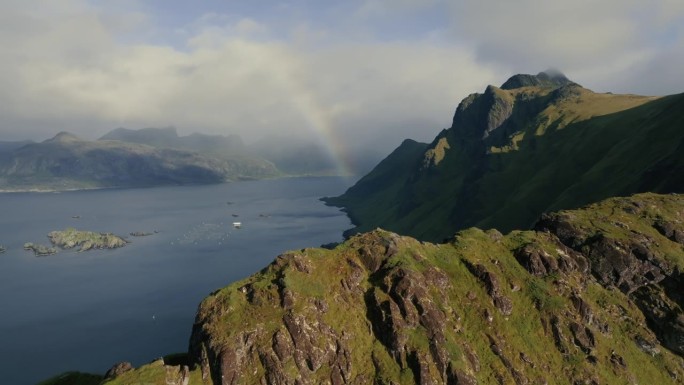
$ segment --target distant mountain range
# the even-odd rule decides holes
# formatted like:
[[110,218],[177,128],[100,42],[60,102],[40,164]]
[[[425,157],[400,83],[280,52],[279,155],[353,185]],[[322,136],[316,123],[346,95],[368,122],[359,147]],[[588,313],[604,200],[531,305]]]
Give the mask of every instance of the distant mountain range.
[[30,143],[0,153],[0,189],[7,191],[46,190],[61,190],[91,188],[145,186],[176,184],[216,183],[235,180],[271,177],[281,175],[271,163],[259,158],[239,157],[217,157],[179,149],[153,147],[149,145],[110,140],[86,141],[63,131],[53,138],[40,143]]
[[111,131],[96,141],[87,141],[64,131],[53,138],[40,143],[28,141],[0,142],[0,191],[63,190],[89,188],[147,186],[174,184],[214,183],[248,179],[257,179],[284,176],[319,175],[334,175],[338,173],[335,163],[323,146],[314,141],[278,136],[269,136],[247,147],[239,135],[208,135],[197,133],[180,137],[175,128],[147,128],[136,130],[120,128]]
[[684,191],[684,94],[661,97],[596,93],[569,80],[561,74],[543,72],[537,75],[515,75],[500,87],[488,86],[484,92],[469,95],[458,105],[451,128],[444,130],[429,144],[406,141],[342,196],[327,199],[328,203],[345,208],[357,227],[354,231],[365,231],[379,227],[427,240],[438,241],[451,236],[458,230],[473,226],[509,231],[515,228],[529,228],[540,214],[546,211],[577,207],[609,197],[646,191],[661,192]]
[[104,135],[100,140],[117,140],[125,142],[144,144],[160,148],[173,148],[196,152],[207,155],[217,156],[225,158],[238,157],[261,158],[274,164],[281,173],[288,175],[335,175],[337,171],[333,160],[323,146],[315,141],[281,135],[269,135],[250,145],[246,145],[239,135],[208,135],[196,133],[186,136],[178,136],[176,128],[148,128],[137,130],[118,128]]
[[208,154],[224,156],[240,155],[244,155],[246,151],[244,143],[240,136],[236,135],[223,136],[221,135],[209,135],[196,133],[186,136],[178,136],[176,128],[170,127],[168,128],[147,128],[136,130],[120,128],[111,131],[100,138],[99,140],[116,140],[124,142],[143,144],[159,148],[171,148],[197,152],[204,154]]

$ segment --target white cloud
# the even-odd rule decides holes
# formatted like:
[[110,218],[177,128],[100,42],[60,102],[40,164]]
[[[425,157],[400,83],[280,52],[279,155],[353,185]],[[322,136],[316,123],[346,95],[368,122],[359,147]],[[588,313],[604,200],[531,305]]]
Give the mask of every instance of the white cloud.
[[[465,0],[451,3],[452,38],[464,41],[472,46],[481,62],[497,65],[515,72],[532,72],[550,66],[560,67],[576,80],[589,86],[601,88],[606,85],[629,81],[629,72],[668,49],[668,40],[673,35],[681,34],[684,29],[684,2],[677,0],[659,0],[648,2],[636,0],[582,0],[570,1],[523,0],[514,2],[502,0],[486,1]],[[680,63],[672,63],[672,67],[682,67]],[[678,85],[684,88],[684,81]],[[650,91],[658,93],[655,88]]]
[[[17,27],[3,33],[3,39],[14,41],[13,48],[5,49],[0,82],[11,85],[0,90],[1,110],[0,132],[20,137],[45,138],[64,128],[92,139],[117,126],[137,127],[176,125],[182,133],[197,130],[212,133],[238,132],[250,140],[271,132],[310,135],[321,130],[334,131],[333,135],[349,139],[351,145],[370,142],[384,136],[396,141],[408,135],[428,140],[450,121],[452,112],[462,95],[483,87],[492,73],[478,66],[469,51],[452,47],[440,47],[420,41],[388,44],[375,42],[359,43],[336,43],[311,49],[301,34],[310,34],[316,42],[325,38],[326,32],[311,27],[293,26],[292,35],[300,35],[293,44],[279,36],[269,36],[268,28],[251,19],[219,15],[206,15],[187,29],[187,44],[180,48],[147,44],[123,44],[117,41],[116,30],[95,11],[85,6],[55,17],[35,16],[29,12],[17,13],[43,27],[38,32],[32,27]],[[411,126],[419,121],[430,125],[421,133]],[[140,14],[131,14],[131,23],[118,23],[127,27],[140,21]]]
[[[65,129],[93,139],[116,127],[177,126],[181,132],[240,133],[249,140],[271,132],[308,134],[326,128],[350,146],[385,141],[384,153],[406,136],[428,141],[442,128],[448,126],[457,103],[467,94],[483,90],[487,84],[499,84],[515,72],[536,72],[552,65],[566,71],[572,79],[597,90],[650,93],[675,92],[684,85],[681,75],[684,2],[667,0],[646,4],[632,0],[553,2],[526,0],[519,2],[484,2],[468,0],[457,3],[436,0],[426,3],[410,0],[399,2],[370,0],[355,8],[336,8],[333,19],[320,22],[299,19],[274,26],[252,15],[206,13],[193,22],[165,28],[184,38],[173,45],[157,43],[146,38],[156,34],[154,20],[133,6],[99,9],[82,0],[63,0],[58,8],[49,0],[29,5],[19,1],[4,1],[0,9],[0,140],[29,138],[43,139]],[[355,17],[364,11],[369,25],[382,18],[388,29],[412,15],[441,7],[449,11],[452,26],[415,23],[412,28],[429,27],[422,36],[404,39],[373,38],[373,28],[363,29],[363,18],[335,23],[346,12]]]

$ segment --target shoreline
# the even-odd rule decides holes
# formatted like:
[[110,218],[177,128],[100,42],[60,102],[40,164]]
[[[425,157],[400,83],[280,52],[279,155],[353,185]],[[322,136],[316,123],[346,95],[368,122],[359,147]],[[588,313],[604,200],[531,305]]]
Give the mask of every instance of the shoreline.
[[356,176],[336,175],[312,175],[305,174],[301,175],[286,175],[268,178],[246,178],[234,180],[230,180],[216,183],[198,183],[176,184],[133,185],[131,185],[92,187],[76,187],[60,189],[58,188],[40,188],[36,187],[23,189],[19,188],[15,189],[4,188],[0,188],[0,194],[23,193],[55,193],[114,189],[131,189],[152,188],[174,186],[197,186],[243,182],[257,181],[262,180],[287,179],[298,178],[353,178]]

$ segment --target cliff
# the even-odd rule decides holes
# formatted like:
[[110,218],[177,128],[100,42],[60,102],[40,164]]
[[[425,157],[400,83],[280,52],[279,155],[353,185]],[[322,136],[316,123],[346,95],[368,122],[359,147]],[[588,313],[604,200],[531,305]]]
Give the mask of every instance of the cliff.
[[451,128],[443,131],[421,152],[399,148],[340,197],[326,199],[327,203],[345,208],[356,225],[355,233],[379,227],[428,241],[441,241],[457,231],[472,226],[509,231],[518,228],[529,228],[543,212],[574,208],[610,197],[650,191],[663,193],[684,191],[684,98],[684,94],[656,98],[642,96],[595,93],[557,74],[515,75],[500,87],[488,86],[484,93],[467,96],[457,107]]
[[186,362],[170,364],[157,362],[104,381],[108,384],[164,383],[191,384],[560,384],[680,384],[684,374],[684,195],[641,194],[626,198],[614,198],[580,209],[543,215],[531,231],[513,231],[505,236],[495,230],[484,231],[474,228],[461,231],[443,244],[426,243],[379,229],[353,237],[333,250],[307,249],[285,253],[260,272],[209,295],[198,308]]

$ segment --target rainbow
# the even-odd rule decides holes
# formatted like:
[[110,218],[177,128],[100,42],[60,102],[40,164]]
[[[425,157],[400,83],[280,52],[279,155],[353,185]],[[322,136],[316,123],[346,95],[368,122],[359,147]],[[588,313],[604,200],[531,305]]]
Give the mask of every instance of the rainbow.
[[334,162],[337,175],[346,176],[354,175],[350,166],[351,162],[343,145],[344,141],[340,140],[331,125],[331,113],[326,111],[315,101],[315,97],[307,90],[303,87],[292,80],[290,85],[295,91],[294,95],[299,95],[293,99],[295,107],[308,126],[305,126],[325,149],[329,156]]

